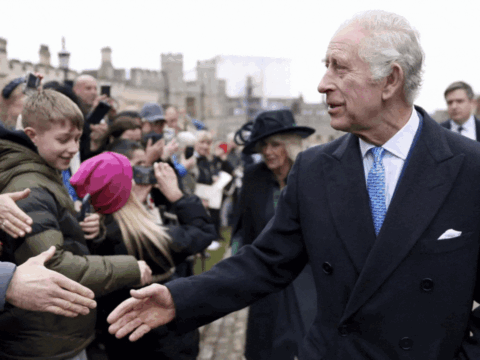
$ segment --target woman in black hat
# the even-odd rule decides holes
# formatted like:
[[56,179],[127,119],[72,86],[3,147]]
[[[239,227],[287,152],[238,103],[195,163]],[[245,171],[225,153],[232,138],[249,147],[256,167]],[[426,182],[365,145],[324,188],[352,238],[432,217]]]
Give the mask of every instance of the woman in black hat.
[[[232,240],[232,252],[236,253],[240,246],[251,244],[273,216],[282,189],[286,186],[288,174],[298,153],[302,150],[302,140],[315,132],[313,128],[297,126],[290,110],[263,111],[256,119],[251,128],[250,136],[244,142],[243,154],[261,153],[264,160],[247,168],[244,175],[242,189],[239,201],[238,216]],[[281,292],[269,296],[255,303],[250,307],[248,321],[245,354],[246,360],[268,360],[272,359],[293,360],[298,355],[298,351],[308,328],[316,313],[316,294],[309,264],[291,285]],[[238,131],[237,140],[242,140],[242,131]]]

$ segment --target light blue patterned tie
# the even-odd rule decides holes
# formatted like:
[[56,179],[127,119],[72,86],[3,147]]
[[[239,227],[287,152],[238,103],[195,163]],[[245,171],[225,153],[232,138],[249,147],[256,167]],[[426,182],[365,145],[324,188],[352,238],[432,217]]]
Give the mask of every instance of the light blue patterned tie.
[[371,211],[372,213],[376,236],[379,233],[386,215],[387,210],[386,206],[385,171],[382,161],[384,155],[385,149],[381,147],[375,147],[370,149],[374,157],[374,162],[372,167],[369,172],[367,180],[367,189],[369,194]]

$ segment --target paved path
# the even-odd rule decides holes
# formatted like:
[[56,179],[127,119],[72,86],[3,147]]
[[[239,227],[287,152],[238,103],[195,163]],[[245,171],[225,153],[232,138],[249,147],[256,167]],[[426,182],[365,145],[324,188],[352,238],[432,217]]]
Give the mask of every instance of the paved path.
[[[248,307],[237,312],[232,313],[224,317],[204,326],[199,329],[201,334],[200,343],[200,353],[196,360],[243,360],[243,356],[245,343],[246,325],[248,314]],[[230,256],[230,249],[226,251],[224,258]]]
[[248,308],[236,312],[228,315],[216,321],[201,328],[200,353],[196,360],[242,360],[244,351],[245,339],[246,323],[248,312]]

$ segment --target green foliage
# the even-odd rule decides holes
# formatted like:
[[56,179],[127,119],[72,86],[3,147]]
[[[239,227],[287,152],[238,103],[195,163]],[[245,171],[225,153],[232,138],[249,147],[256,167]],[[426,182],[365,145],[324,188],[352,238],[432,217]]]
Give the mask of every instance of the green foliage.
[[[211,256],[204,260],[205,271],[209,270],[212,267],[217,263],[222,260],[226,251],[230,245],[231,231],[231,227],[225,227],[221,229],[221,234],[224,240],[219,242],[221,246],[217,250],[213,251],[205,251]],[[197,275],[202,273],[202,260],[199,256],[195,259],[194,270],[194,274]]]

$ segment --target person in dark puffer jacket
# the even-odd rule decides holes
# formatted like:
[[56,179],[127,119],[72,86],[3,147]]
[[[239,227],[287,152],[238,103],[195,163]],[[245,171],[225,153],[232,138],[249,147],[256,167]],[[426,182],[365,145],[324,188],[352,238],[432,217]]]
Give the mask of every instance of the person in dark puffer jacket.
[[[116,212],[105,215],[106,237],[103,241],[93,241],[89,243],[92,252],[99,255],[131,254],[144,261],[152,268],[154,282],[162,284],[176,278],[175,266],[184,262],[187,257],[203,250],[217,237],[214,227],[198,196],[184,196],[180,190],[174,169],[165,163],[154,164],[156,180],[161,191],[172,204],[172,209],[178,217],[180,225],[174,226],[164,226],[158,223],[160,219],[142,205],[153,185],[134,184],[126,204]],[[103,344],[110,359],[135,358],[141,354],[142,359],[196,360],[199,350],[199,335],[197,330],[179,336],[165,327],[156,328],[147,337],[136,343],[132,343],[125,339],[119,340],[108,333],[106,319],[109,313],[121,302],[130,296],[128,290],[120,290],[98,299],[99,318],[97,324],[97,342]],[[80,196],[88,193],[92,195],[91,203],[97,212],[103,213],[102,204],[105,199],[105,194],[114,194],[122,190],[106,180],[125,173],[131,173],[131,163],[123,162],[115,166],[110,166],[115,157],[127,157],[111,152],[105,152],[84,162],[70,181]],[[140,159],[138,152],[134,157]]]
[[[32,232],[21,238],[6,237],[2,240],[4,244],[2,261],[9,261],[19,265],[53,245],[57,250],[46,266],[93,290],[97,297],[124,287],[131,287],[148,282],[148,276],[151,271],[146,264],[138,262],[133,256],[90,256],[82,226],[78,223],[72,202],[62,182],[60,172],[69,166],[70,160],[77,151],[84,118],[77,106],[65,96],[53,90],[40,90],[27,99],[22,115],[24,131],[11,132],[4,129],[0,132],[0,189],[2,193],[31,189],[30,196],[18,202],[18,206],[33,219]],[[92,311],[87,315],[74,318],[68,318],[48,313],[33,312],[9,306],[0,315],[0,359],[53,359],[58,360],[73,359],[86,359],[85,347],[93,340],[97,311]]]

